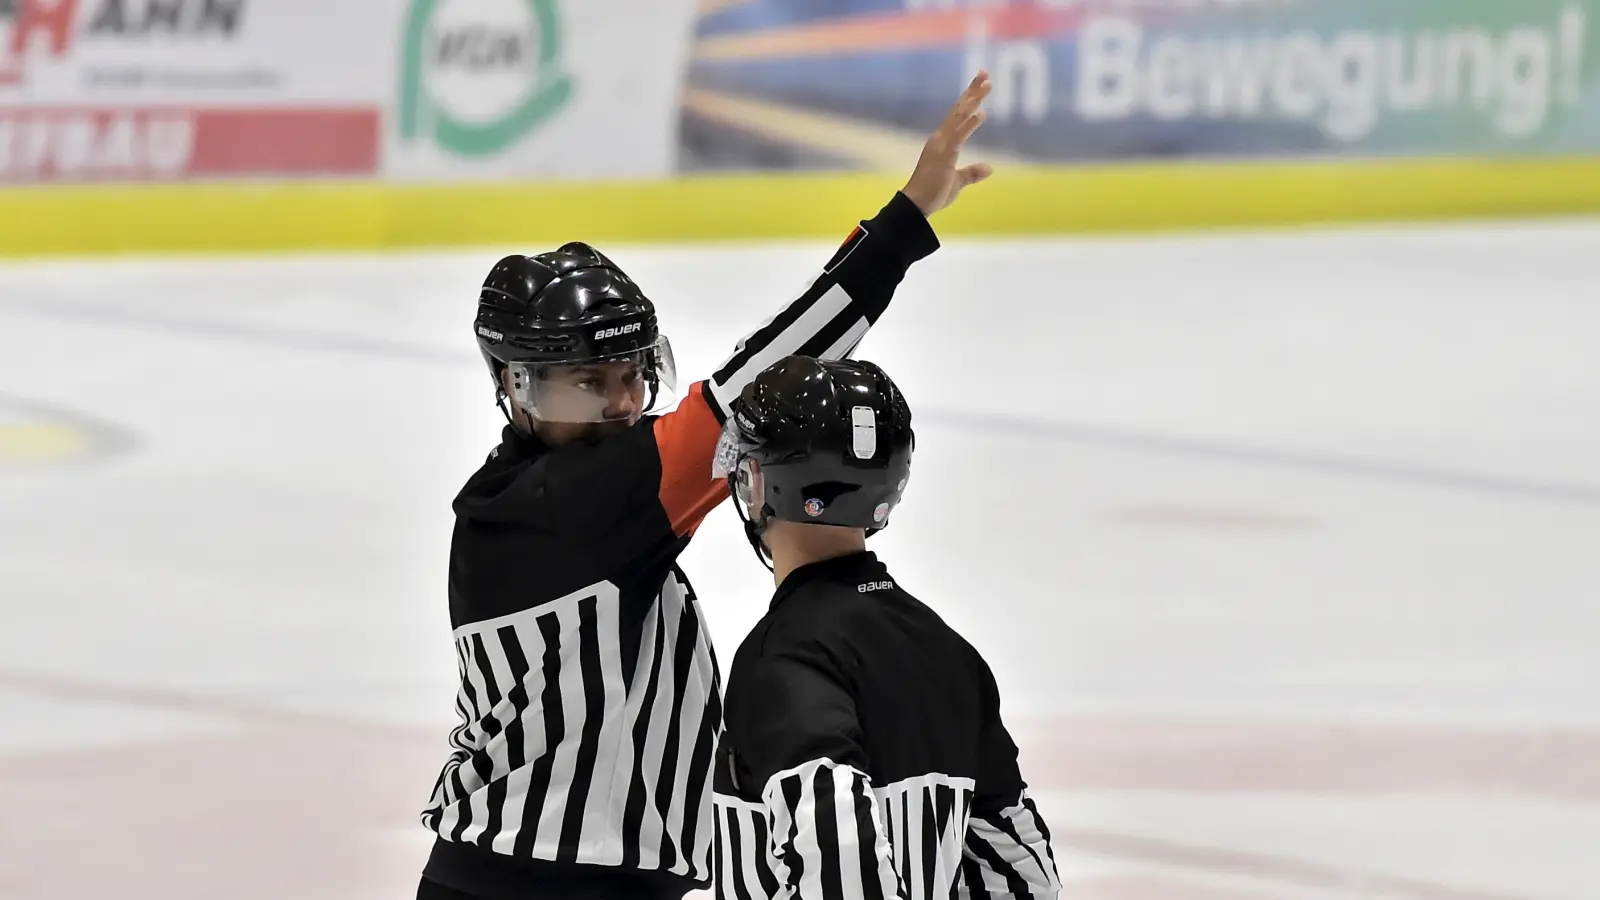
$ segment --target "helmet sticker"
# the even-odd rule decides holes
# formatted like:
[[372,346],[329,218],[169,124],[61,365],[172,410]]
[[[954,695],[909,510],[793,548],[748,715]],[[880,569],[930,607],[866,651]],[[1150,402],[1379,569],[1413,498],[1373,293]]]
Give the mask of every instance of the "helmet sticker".
[[887,502],[879,504],[874,510],[873,515],[874,522],[881,523],[887,518],[889,511],[889,506]]
[[806,501],[804,508],[807,514],[812,517],[819,517],[823,512],[825,507],[821,500],[815,498],[811,498]]
[[859,459],[866,460],[874,457],[877,447],[876,421],[873,408],[865,406],[856,406],[851,410],[853,442],[853,453]]

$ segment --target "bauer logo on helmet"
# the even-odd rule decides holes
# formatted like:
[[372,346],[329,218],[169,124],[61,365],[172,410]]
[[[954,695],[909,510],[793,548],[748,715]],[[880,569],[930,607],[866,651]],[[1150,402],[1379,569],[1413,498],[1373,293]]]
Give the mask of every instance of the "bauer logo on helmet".
[[643,326],[643,322],[633,322],[633,323],[602,329],[595,332],[594,337],[595,340],[603,340],[633,333],[641,330]]

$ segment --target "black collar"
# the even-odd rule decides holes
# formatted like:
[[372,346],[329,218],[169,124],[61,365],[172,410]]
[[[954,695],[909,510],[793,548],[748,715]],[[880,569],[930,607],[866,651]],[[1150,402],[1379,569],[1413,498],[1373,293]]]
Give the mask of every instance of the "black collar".
[[509,462],[536,457],[549,451],[549,447],[533,433],[526,433],[509,423],[503,426],[499,455]]
[[887,569],[872,551],[865,550],[806,564],[792,571],[776,590],[768,610],[774,609],[782,602],[805,585],[821,581],[852,584],[887,580]]

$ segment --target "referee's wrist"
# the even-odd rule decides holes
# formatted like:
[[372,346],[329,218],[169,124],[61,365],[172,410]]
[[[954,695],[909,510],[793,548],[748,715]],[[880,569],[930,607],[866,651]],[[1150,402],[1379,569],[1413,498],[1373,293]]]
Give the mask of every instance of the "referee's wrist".
[[900,246],[908,262],[916,262],[930,255],[940,248],[940,242],[929,218],[914,200],[902,190],[897,192],[882,209],[877,218]]

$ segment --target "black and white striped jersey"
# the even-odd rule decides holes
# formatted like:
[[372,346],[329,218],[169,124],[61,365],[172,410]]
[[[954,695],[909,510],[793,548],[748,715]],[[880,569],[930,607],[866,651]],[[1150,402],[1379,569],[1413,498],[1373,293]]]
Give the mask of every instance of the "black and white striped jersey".
[[636,896],[678,892],[710,881],[712,753],[722,722],[719,672],[696,599],[676,560],[705,516],[727,495],[725,483],[712,477],[712,460],[728,401],[771,362],[793,353],[838,357],[848,354],[884,311],[911,263],[933,252],[938,243],[919,209],[898,193],[877,216],[855,230],[808,289],[745,339],[711,379],[694,384],[676,410],[597,443],[549,448],[507,426],[501,444],[457,496],[448,585],[460,684],[456,704],[460,724],[449,735],[451,750],[420,819],[438,838],[424,874],[431,880],[479,896],[543,897],[604,872],[611,887]]
[[718,900],[831,900],[1055,897],[1061,889],[1048,830],[1020,775],[1015,746],[1001,719],[997,684],[982,656],[927,607],[899,587],[873,553],[865,552],[797,568],[778,588],[768,613],[740,646],[729,669],[724,731],[714,776],[714,876]]

